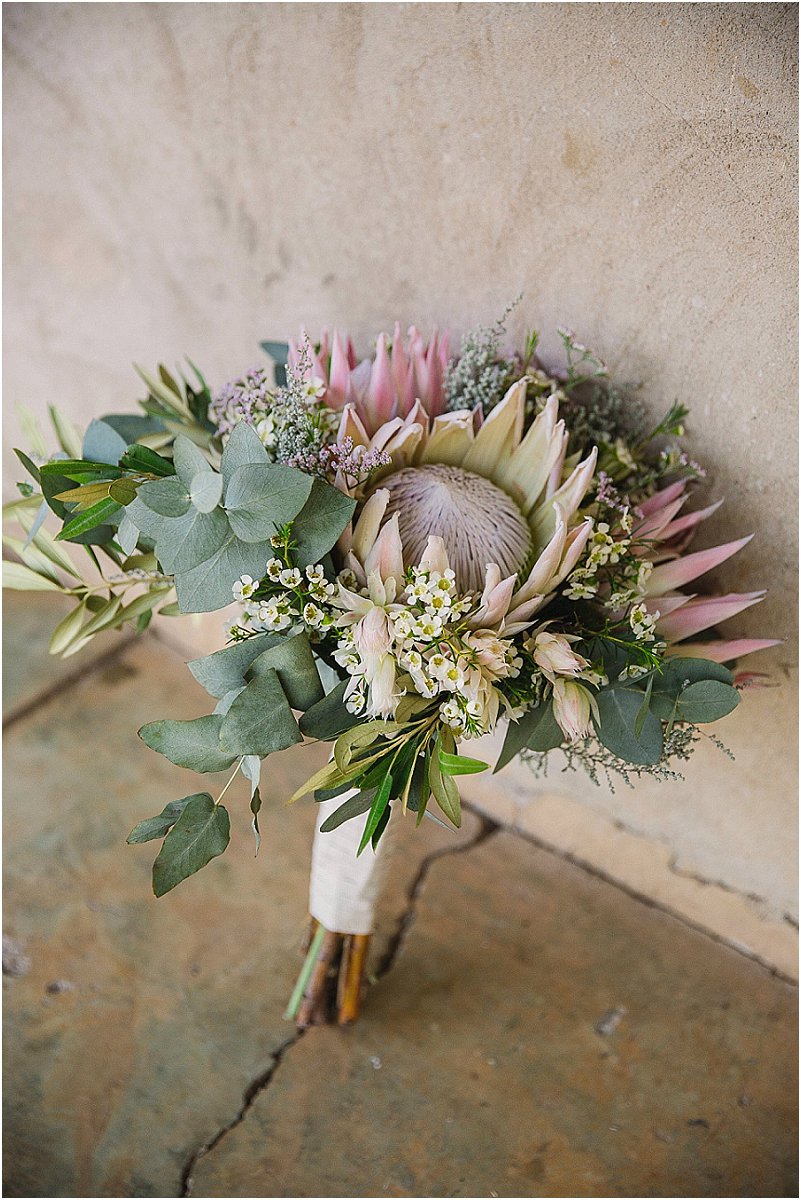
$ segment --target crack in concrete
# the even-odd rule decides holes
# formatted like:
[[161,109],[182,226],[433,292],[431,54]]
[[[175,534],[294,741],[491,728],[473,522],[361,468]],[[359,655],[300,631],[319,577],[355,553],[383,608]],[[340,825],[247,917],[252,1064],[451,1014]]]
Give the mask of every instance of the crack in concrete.
[[[615,888],[631,898],[697,932],[718,944],[750,960],[773,977],[797,990],[799,986],[798,980],[781,970],[745,944],[731,940],[629,885],[597,866],[573,853],[545,840],[526,829],[516,826],[509,826],[499,823],[494,827],[520,837],[546,852],[564,860],[591,876]],[[485,816],[482,812],[463,800],[462,807],[480,817]]]
[[407,892],[407,902],[403,913],[383,955],[374,973],[374,981],[379,982],[390,972],[399,955],[417,916],[417,906],[426,880],[432,866],[439,859],[466,853],[471,851],[501,829],[501,824],[492,820],[484,814],[471,809],[479,824],[479,828],[475,836],[466,842],[454,847],[446,847],[433,852],[424,859]]
[[241,1124],[257,1098],[269,1085],[290,1048],[304,1036],[307,1030],[297,1028],[293,1035],[286,1039],[271,1055],[271,1065],[254,1078],[244,1090],[242,1104],[233,1118],[225,1124],[209,1139],[198,1147],[190,1156],[183,1169],[180,1180],[181,1186],[179,1197],[188,1197],[192,1195],[193,1176],[198,1162],[215,1148],[229,1132]]
[[[469,852],[503,827],[480,813],[475,813],[479,828],[475,836],[466,842],[454,847],[447,847],[433,852],[423,860],[408,889],[406,906],[371,981],[376,983],[382,980],[392,969],[417,915],[417,905],[430,869],[436,861],[442,858]],[[315,1027],[297,1029],[272,1053],[270,1065],[250,1082],[243,1092],[242,1103],[234,1117],[218,1129],[216,1133],[193,1151],[183,1168],[180,1179],[180,1197],[192,1197],[193,1176],[199,1161],[214,1150],[227,1135],[242,1123],[257,1099],[271,1084],[279,1067],[293,1046],[304,1036],[308,1035]]]

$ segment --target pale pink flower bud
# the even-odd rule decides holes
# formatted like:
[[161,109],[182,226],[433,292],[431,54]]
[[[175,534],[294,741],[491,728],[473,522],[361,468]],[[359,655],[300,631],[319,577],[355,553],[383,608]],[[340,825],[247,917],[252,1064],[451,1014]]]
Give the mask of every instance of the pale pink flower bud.
[[586,737],[592,732],[591,716],[595,699],[585,687],[571,680],[556,678],[553,689],[553,708],[555,719],[570,742]]
[[556,676],[576,677],[589,665],[586,659],[574,652],[569,642],[564,636],[541,631],[535,637],[532,652],[534,660],[546,676],[553,681]]

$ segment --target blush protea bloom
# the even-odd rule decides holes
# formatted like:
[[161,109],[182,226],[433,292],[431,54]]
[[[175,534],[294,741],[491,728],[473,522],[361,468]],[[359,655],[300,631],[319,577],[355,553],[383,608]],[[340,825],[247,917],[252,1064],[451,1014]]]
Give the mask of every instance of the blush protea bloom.
[[[408,416],[417,401],[422,403],[430,417],[443,413],[445,405],[443,378],[448,361],[448,332],[441,337],[435,328],[427,344],[415,326],[410,327],[405,341],[401,335],[400,324],[396,323],[391,341],[385,333],[378,334],[374,359],[357,360],[351,338],[335,331],[330,342],[328,329],[323,331],[319,349],[311,353],[310,377],[319,379],[325,387],[324,402],[331,409],[340,410],[347,404],[352,405],[365,431],[371,436],[392,418]],[[296,343],[290,341],[288,363],[297,371],[301,365],[301,355]]]
[[[577,514],[592,480],[597,456],[595,448],[582,462],[566,462],[567,432],[558,415],[558,399],[552,395],[524,435],[526,380],[515,383],[477,431],[472,413],[462,411],[442,414],[431,419],[418,402],[405,418],[394,418],[370,438],[352,404],[344,408],[339,437],[348,436],[367,451],[379,445],[391,454],[391,465],[378,472],[378,487],[388,496],[380,519],[396,518],[406,567],[420,561],[431,536],[441,537],[461,591],[477,591],[483,587],[489,563],[508,589],[513,605],[542,604],[577,564],[593,525]],[[341,547],[348,552],[347,535]]]
[[649,540],[652,546],[648,556],[656,563],[647,580],[645,606],[656,619],[656,634],[666,642],[669,654],[701,658],[720,663],[733,661],[751,653],[780,644],[778,639],[753,638],[726,640],[688,641],[761,601],[766,594],[765,590],[738,594],[698,596],[679,590],[730,558],[750,542],[753,534],[724,544],[688,554],[684,553],[700,524],[720,507],[721,501],[702,509],[680,516],[679,512],[688,498],[687,481],[681,480],[657,492],[640,506],[641,522],[634,530],[635,537]]

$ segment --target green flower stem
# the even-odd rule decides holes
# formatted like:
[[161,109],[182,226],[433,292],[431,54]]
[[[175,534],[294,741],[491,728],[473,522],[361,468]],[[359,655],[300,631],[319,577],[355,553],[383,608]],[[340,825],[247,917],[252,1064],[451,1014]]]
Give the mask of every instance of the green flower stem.
[[215,806],[219,805],[238,773],[242,762],[242,758],[240,758],[237,763],[235,768],[231,776],[228,780],[219,796],[215,802]]
[[311,942],[284,1015],[284,1020],[291,1021],[296,1017],[320,950],[327,931],[319,923]]

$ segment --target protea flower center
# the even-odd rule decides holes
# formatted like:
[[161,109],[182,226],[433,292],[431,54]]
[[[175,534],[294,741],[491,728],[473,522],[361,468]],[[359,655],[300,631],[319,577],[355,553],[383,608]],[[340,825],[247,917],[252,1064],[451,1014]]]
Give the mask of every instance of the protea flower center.
[[484,586],[485,568],[488,563],[496,563],[505,577],[518,572],[528,557],[532,543],[528,522],[509,496],[486,478],[456,466],[434,464],[406,468],[381,480],[380,486],[391,492],[385,519],[397,513],[405,566],[419,563],[430,535],[438,535],[442,538],[459,590],[479,593]]

